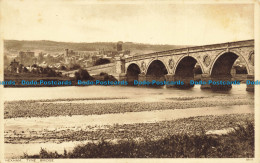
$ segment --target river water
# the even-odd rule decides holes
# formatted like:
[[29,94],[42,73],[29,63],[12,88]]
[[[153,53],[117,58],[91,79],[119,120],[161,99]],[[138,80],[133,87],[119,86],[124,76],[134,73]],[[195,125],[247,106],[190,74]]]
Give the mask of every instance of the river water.
[[52,99],[77,98],[98,98],[107,97],[111,98],[124,97],[131,99],[138,99],[142,98],[142,101],[148,100],[155,101],[166,98],[179,97],[208,97],[220,95],[234,96],[235,95],[245,95],[245,98],[250,98],[254,97],[254,93],[246,91],[246,87],[245,83],[240,85],[233,85],[233,88],[229,91],[222,91],[218,92],[210,90],[202,90],[199,85],[194,86],[193,88],[184,90],[176,88],[152,88],[140,87],[118,86],[96,86],[74,87],[76,86],[68,87],[48,87],[42,88],[44,87],[34,88],[4,88],[4,100],[8,101],[27,100]]
[[[248,92],[246,90],[246,84],[234,85],[230,91],[221,92],[217,92],[210,90],[201,90],[199,85],[190,89],[182,90],[175,88],[156,88],[113,86],[98,86],[76,87],[59,87],[37,88],[4,88],[4,100],[8,101],[29,100],[37,100],[58,99],[53,103],[102,103],[125,102],[161,102],[181,99],[184,100],[208,100],[212,101],[233,99],[253,101],[254,93]],[[15,118],[5,119],[5,130],[25,131],[28,130],[39,131],[47,129],[52,130],[73,129],[77,130],[87,126],[101,126],[119,124],[150,123],[198,116],[215,115],[235,114],[254,113],[254,105],[232,105],[230,106],[204,107],[202,108],[198,107],[185,109],[162,110],[131,112],[113,114],[93,115],[81,115],[65,116],[41,118]],[[69,150],[73,149],[74,146],[81,143],[83,143],[74,141],[76,142],[49,143],[45,143],[41,142],[37,143],[19,144],[5,144],[5,157],[7,158],[20,157],[25,151],[29,154],[35,154],[39,153],[41,147],[47,148],[49,150],[57,151],[62,153],[65,148]],[[71,98],[80,100],[67,101],[61,99],[71,99]],[[93,100],[90,98],[97,98]]]

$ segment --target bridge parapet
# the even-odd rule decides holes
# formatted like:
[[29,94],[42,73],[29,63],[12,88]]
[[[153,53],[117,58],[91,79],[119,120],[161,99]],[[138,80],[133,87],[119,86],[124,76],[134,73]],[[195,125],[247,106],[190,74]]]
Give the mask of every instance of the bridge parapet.
[[221,49],[233,48],[254,46],[254,40],[248,40],[244,41],[230,42],[225,43],[208,45],[198,46],[183,48],[176,49],[164,51],[157,52],[145,54],[140,55],[136,56],[131,56],[133,57],[126,58],[125,62],[130,62],[136,60],[142,60],[147,58],[151,58],[163,56],[172,55],[181,55],[187,53],[192,53],[208,51],[220,50]]
[[229,47],[241,47],[250,46],[254,46],[254,40],[245,40],[247,41],[243,41],[231,42],[229,43]]

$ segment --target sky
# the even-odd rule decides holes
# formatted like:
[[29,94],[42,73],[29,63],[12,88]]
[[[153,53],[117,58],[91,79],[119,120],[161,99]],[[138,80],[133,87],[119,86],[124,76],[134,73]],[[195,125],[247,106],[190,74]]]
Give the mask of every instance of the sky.
[[47,0],[43,1],[33,0],[1,0],[1,18],[2,38],[10,40],[47,40],[69,42],[115,42],[119,41],[158,44],[187,45],[201,45],[237,41],[250,39],[254,38],[254,4],[188,4],[158,3],[151,3],[147,1],[144,3],[120,3],[128,1],[113,1],[113,3],[103,3],[106,1],[94,1],[95,3],[87,3],[87,1],[59,0]]

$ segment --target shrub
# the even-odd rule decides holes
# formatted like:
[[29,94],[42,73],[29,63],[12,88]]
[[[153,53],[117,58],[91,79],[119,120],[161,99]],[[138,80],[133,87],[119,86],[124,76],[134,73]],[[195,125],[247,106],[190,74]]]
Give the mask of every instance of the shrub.
[[92,77],[91,77],[87,70],[83,69],[81,69],[77,72],[75,72],[75,79],[78,80],[91,80],[94,78]]
[[110,60],[101,58],[97,60],[94,64],[94,66],[106,64],[110,63]]
[[[254,125],[251,123],[249,123],[245,126],[239,126],[233,131],[227,135],[223,135],[217,136],[207,135],[203,132],[196,134],[191,135],[185,134],[181,134],[169,136],[165,138],[154,140],[147,138],[141,141],[129,140],[124,140],[119,142],[115,144],[104,140],[102,140],[97,143],[88,143],[84,145],[79,145],[75,147],[73,151],[69,152],[65,151],[63,155],[56,152],[48,152],[44,149],[42,149],[37,157],[42,158],[204,158],[229,157],[233,158],[238,157],[254,157]],[[28,156],[27,154],[23,156],[31,158],[37,156]]]

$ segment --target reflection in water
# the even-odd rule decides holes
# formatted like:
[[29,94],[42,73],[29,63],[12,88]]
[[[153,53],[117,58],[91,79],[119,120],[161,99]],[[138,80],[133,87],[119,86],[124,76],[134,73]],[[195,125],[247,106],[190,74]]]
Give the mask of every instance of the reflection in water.
[[51,99],[74,98],[81,98],[104,97],[122,97],[135,98],[155,96],[156,98],[165,97],[199,97],[204,96],[209,97],[219,95],[247,95],[244,97],[252,98],[254,95],[254,93],[246,91],[246,87],[245,83],[240,85],[233,85],[231,91],[216,91],[201,89],[199,85],[194,86],[194,87],[189,89],[167,88],[164,87],[162,88],[134,87],[122,86],[96,86],[74,87],[76,86],[68,87],[59,87],[37,88],[4,88],[4,99],[8,101],[17,100],[26,100],[47,99]]

